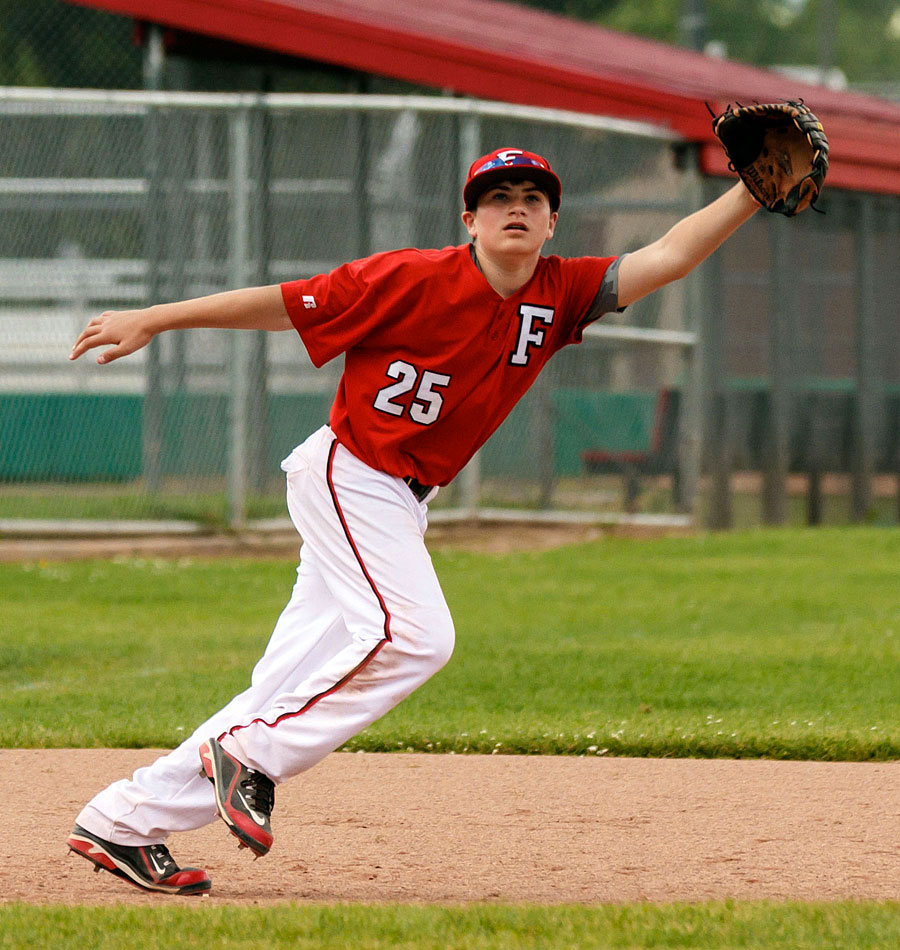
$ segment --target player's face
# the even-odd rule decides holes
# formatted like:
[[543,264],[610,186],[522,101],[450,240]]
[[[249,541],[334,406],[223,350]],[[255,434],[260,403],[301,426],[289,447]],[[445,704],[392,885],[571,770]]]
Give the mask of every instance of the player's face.
[[551,211],[548,196],[531,181],[518,182],[506,181],[487,189],[480,197],[475,212],[463,212],[463,220],[471,237],[477,241],[478,248],[489,253],[527,255],[538,254],[544,242],[552,237],[558,214]]

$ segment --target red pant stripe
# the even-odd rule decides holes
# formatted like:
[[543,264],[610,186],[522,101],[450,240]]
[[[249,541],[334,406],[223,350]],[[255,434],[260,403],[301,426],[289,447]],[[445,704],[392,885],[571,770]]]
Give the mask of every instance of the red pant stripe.
[[333,504],[344,533],[363,574],[372,590],[378,602],[384,616],[384,634],[387,641],[392,639],[390,630],[391,618],[390,614],[382,596],[371,577],[358,550],[347,525],[345,517],[337,497],[333,480],[333,460],[339,442],[335,439],[330,448],[327,463],[326,477]]
[[384,637],[360,663],[331,687],[308,700],[299,710],[283,714],[271,723],[259,718],[243,725],[236,726],[219,736],[219,741],[227,734],[232,734],[250,725],[257,724],[273,727],[285,720],[303,714],[321,700],[338,691],[367,666],[387,642],[392,640],[390,628],[391,617],[383,598],[367,570],[350,532],[336,493],[332,475],[334,454],[339,443],[335,439],[330,448],[327,462],[326,477],[333,504],[344,533],[358,563],[384,614]]

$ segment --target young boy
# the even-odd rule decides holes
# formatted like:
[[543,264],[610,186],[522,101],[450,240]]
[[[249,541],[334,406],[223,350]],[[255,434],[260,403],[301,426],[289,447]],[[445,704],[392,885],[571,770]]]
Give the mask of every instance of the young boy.
[[294,590],[246,689],[171,753],[100,792],[81,812],[68,843],[73,850],[140,888],[173,894],[203,894],[212,886],[205,870],[178,867],[163,843],[171,832],[196,828],[221,817],[232,834],[259,856],[270,850],[274,786],[306,770],[401,701],[449,661],[454,641],[453,624],[424,542],[427,504],[441,486],[447,485],[503,420],[556,350],[580,341],[585,325],[689,273],[759,208],[741,183],[705,208],[683,219],[659,240],[624,257],[543,258],[540,252],[556,227],[562,184],[544,157],[509,147],[483,156],[468,169],[462,218],[472,243],[438,250],[407,249],[378,254],[313,278],[130,311],[107,312],[91,320],[74,345],[71,360],[98,346],[101,365],[134,352],[162,331],[191,328],[297,330],[316,367],[343,353],[346,363],[327,425],[312,434],[285,459],[288,508],[303,542]]

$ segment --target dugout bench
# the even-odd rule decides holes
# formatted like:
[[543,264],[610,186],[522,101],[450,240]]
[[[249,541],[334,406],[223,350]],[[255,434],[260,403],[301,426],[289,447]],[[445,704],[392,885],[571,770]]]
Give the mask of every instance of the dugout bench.
[[581,471],[591,474],[620,474],[623,479],[624,508],[629,513],[635,512],[645,478],[665,474],[671,476],[673,495],[676,505],[680,499],[678,447],[678,424],[680,393],[671,387],[656,391],[588,391],[583,389],[559,388],[554,393],[554,408],[559,421],[557,439],[565,453],[566,442],[579,441],[578,455]]
[[[813,526],[823,521],[823,478],[826,473],[850,474],[854,479],[854,492],[860,491],[867,473],[860,470],[858,393],[854,380],[806,378],[795,381],[790,391],[787,429],[782,450],[777,449],[772,388],[766,380],[731,380],[725,392],[712,397],[707,407],[706,450],[702,468],[712,479],[710,504],[730,509],[730,474],[741,471],[762,472],[767,492],[787,491],[781,480],[789,473],[806,475],[806,522]],[[557,420],[556,473],[573,474],[572,459],[577,458],[579,471],[591,474],[618,474],[623,478],[625,511],[635,511],[645,477],[670,475],[674,502],[680,503],[679,414],[681,395],[678,389],[615,392],[560,388],[552,395]],[[900,522],[900,385],[888,384],[879,388],[868,423],[871,446],[870,474],[898,475],[896,518]]]

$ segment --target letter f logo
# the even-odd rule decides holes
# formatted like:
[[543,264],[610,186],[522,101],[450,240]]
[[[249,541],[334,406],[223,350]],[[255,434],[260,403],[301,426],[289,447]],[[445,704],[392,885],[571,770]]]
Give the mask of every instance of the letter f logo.
[[543,345],[545,337],[545,330],[535,326],[538,321],[548,326],[552,324],[555,309],[526,304],[521,304],[518,312],[520,324],[516,348],[509,358],[509,364],[522,366],[527,365],[529,358],[529,347],[534,346],[539,347]]

